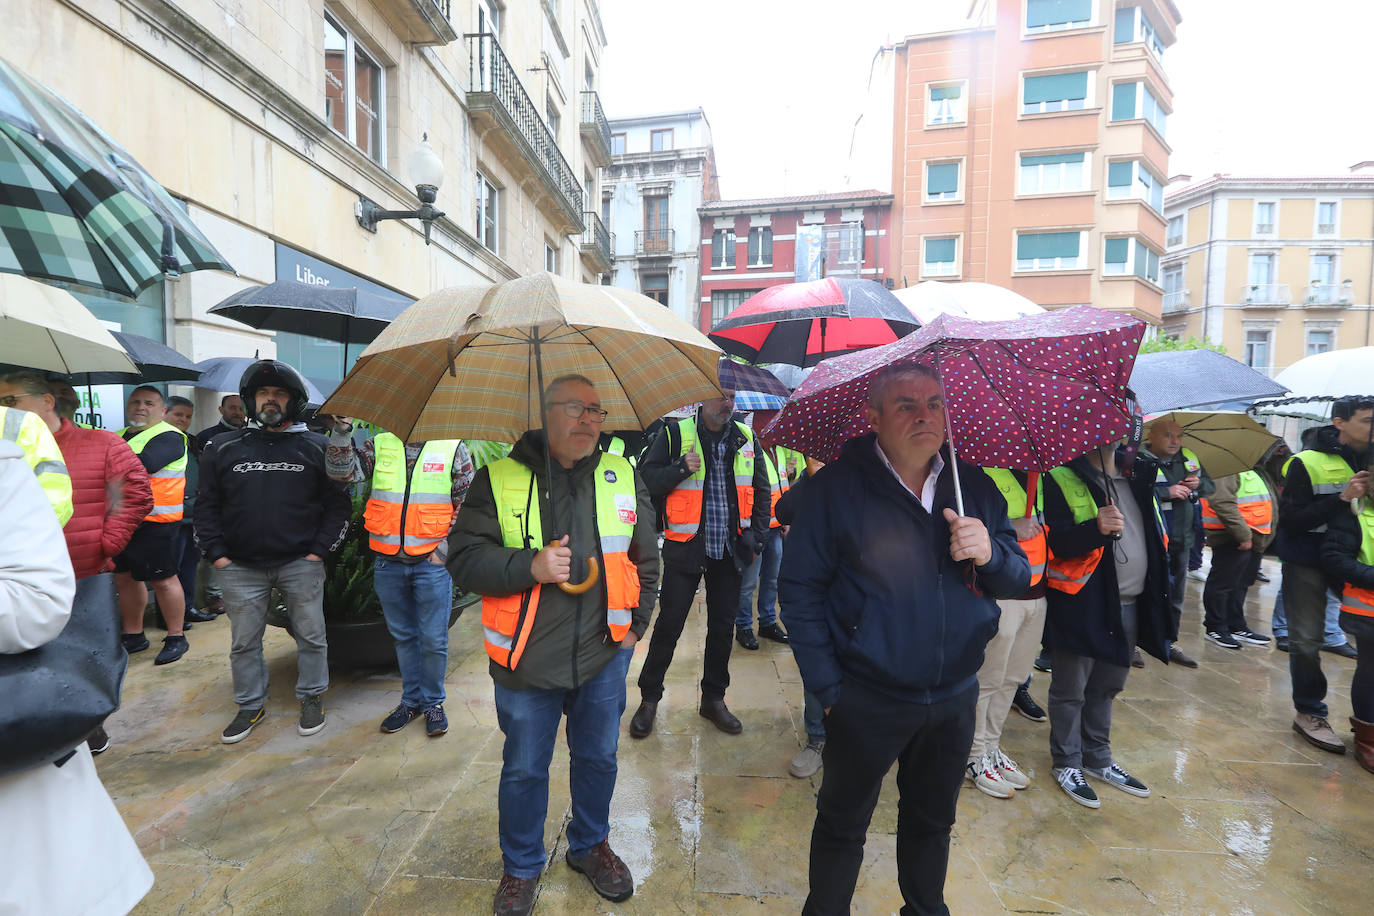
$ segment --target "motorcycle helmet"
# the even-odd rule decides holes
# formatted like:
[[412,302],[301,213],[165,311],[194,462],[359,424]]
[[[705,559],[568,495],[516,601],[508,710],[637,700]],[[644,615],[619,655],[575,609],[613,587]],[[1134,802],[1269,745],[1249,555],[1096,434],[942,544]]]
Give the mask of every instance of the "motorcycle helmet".
[[259,388],[270,386],[283,388],[291,393],[283,412],[284,421],[293,423],[301,420],[304,415],[308,401],[307,387],[304,379],[297,370],[285,363],[274,359],[261,359],[250,365],[241,377],[239,393],[250,416],[257,418],[257,409],[254,395]]

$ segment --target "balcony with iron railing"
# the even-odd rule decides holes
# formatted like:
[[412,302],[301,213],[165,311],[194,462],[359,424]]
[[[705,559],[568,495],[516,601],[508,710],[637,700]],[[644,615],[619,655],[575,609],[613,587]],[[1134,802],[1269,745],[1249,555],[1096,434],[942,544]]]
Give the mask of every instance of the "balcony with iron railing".
[[419,46],[428,45],[445,45],[457,39],[458,35],[452,24],[452,0],[373,0],[380,10],[393,14],[388,18],[394,23],[399,38],[406,43]]
[[493,34],[465,34],[469,59],[468,107],[476,128],[485,140],[524,160],[545,193],[532,195],[564,233],[577,234],[584,230],[582,215],[583,188],[557,145],[556,139],[518,78],[514,69]]
[[1187,310],[1191,307],[1190,290],[1186,289],[1168,291],[1163,294],[1162,303],[1163,312],[1167,313]]
[[674,230],[670,228],[641,230],[635,232],[635,252],[637,256],[648,257],[670,257],[673,251],[674,239]]
[[583,214],[583,221],[586,227],[581,236],[580,245],[581,254],[597,273],[607,273],[613,264],[611,235],[599,215],[586,210]]
[[594,91],[584,91],[581,95],[581,114],[579,126],[580,133],[587,150],[589,162],[598,167],[607,167],[611,161],[611,131],[599,99],[599,94]]
[[1289,284],[1252,284],[1246,288],[1244,304],[1251,306],[1272,307],[1279,307],[1291,304],[1291,296]]

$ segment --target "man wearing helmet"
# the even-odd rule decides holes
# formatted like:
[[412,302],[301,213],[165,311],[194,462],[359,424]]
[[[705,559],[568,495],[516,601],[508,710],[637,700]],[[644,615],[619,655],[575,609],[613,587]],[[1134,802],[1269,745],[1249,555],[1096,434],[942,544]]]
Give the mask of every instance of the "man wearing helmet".
[[238,713],[220,737],[226,745],[243,740],[264,716],[268,679],[262,641],[273,588],[282,591],[298,650],[296,696],[301,705],[297,732],[305,737],[321,731],[326,723],[320,697],[328,686],[327,649],[323,611],[324,557],[340,545],[346,532],[351,506],[345,487],[330,478],[325,466],[327,440],[300,423],[307,401],[305,381],[295,369],[277,360],[258,360],[245,371],[240,384],[242,401],[256,424],[216,436],[201,455],[195,534],[199,549],[215,567],[232,627],[231,667]]

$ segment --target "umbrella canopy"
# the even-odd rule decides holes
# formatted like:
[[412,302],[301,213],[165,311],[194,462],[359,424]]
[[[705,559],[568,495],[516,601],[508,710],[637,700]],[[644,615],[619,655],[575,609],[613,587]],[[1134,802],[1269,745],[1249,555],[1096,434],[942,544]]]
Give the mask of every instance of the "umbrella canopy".
[[727,353],[758,363],[779,362],[805,367],[817,365],[822,359],[890,343],[921,327],[918,319],[887,289],[875,281],[832,277],[808,282],[772,286],[749,298],[719,323],[709,336]]
[[[194,387],[220,392],[238,393],[243,374],[253,363],[259,361],[260,357],[222,357],[207,359],[195,364],[195,368],[201,373],[193,383]],[[302,376],[307,388],[308,403],[314,407],[324,403],[325,397],[311,380]]]
[[735,392],[735,410],[740,411],[773,410],[781,409],[787,397],[768,393],[747,390]]
[[346,344],[370,343],[414,301],[399,295],[386,296],[368,289],[322,286],[292,281],[279,281],[265,286],[253,287],[235,293],[209,309],[211,313],[236,320],[255,328],[308,335]]
[[1306,357],[1293,364],[1276,376],[1275,382],[1288,391],[1288,401],[1330,401],[1353,396],[1374,397],[1374,347],[1362,347],[1328,352]]
[[[31,368],[67,373],[100,370],[135,373],[138,369],[109,330],[71,294],[61,289],[11,274],[0,273],[0,362]],[[4,249],[0,247],[0,259],[4,259]]]
[[122,147],[68,103],[0,59],[0,227],[6,243],[0,247],[0,272],[82,284],[130,298],[163,277],[198,269],[233,270],[190,219],[185,210]]
[[133,373],[104,371],[71,373],[71,383],[84,385],[133,384],[155,382],[193,382],[201,375],[194,363],[177,351],[159,342],[143,336],[117,331],[112,334],[135,364],[137,371]]
[[894,291],[894,295],[925,324],[944,314],[984,321],[1004,321],[1045,312],[1045,309],[1019,294],[994,284],[971,281],[953,282],[932,280]]
[[464,286],[440,290],[414,303],[368,347],[324,407],[325,412],[368,419],[407,441],[452,437],[512,441],[529,429],[542,427],[542,386],[560,375],[576,373],[591,379],[607,412],[605,429],[643,429],[662,415],[686,402],[722,396],[717,381],[718,348],[688,324],[652,300],[630,290],[569,282],[545,272],[493,286]]
[[867,432],[866,399],[870,382],[882,368],[895,363],[916,363],[936,369],[943,379],[952,438],[965,460],[984,467],[1048,470],[1122,436],[1130,426],[1124,391],[1144,330],[1143,322],[1083,305],[1006,322],[979,322],[945,315],[898,343],[823,362],[795,392],[765,433],[766,437],[819,460],[834,460],[845,440]]
[[1170,420],[1179,425],[1183,431],[1182,445],[1195,454],[1209,475],[1215,478],[1233,475],[1255,467],[1271,447],[1282,440],[1244,413],[1224,412],[1174,411],[1150,418],[1147,425]]
[[1153,413],[1232,401],[1249,401],[1268,395],[1281,394],[1286,390],[1283,385],[1230,357],[1209,349],[1196,349],[1142,354],[1137,359],[1129,383],[1145,413]]
[[790,364],[780,363],[773,363],[762,366],[773,374],[791,391],[798,387],[812,373],[812,368],[805,368]]
[[737,392],[753,392],[778,396],[784,400],[789,394],[791,389],[780,381],[777,376],[765,369],[736,361],[723,356],[718,363],[718,376],[722,390],[731,390]]

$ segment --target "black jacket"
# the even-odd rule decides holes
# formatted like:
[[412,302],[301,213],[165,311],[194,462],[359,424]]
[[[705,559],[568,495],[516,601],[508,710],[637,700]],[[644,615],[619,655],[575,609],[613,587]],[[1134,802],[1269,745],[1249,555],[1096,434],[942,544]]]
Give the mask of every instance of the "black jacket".
[[1358,558],[1362,545],[1362,533],[1357,517],[1349,511],[1349,504],[1343,504],[1347,506],[1347,512],[1340,513],[1331,519],[1322,544],[1322,567],[1332,585],[1339,593],[1347,583],[1365,589],[1374,589],[1374,567],[1360,562]]
[[[1280,501],[1280,528],[1283,534],[1279,548],[1282,561],[1321,568],[1323,532],[1313,530],[1327,524],[1341,513],[1349,514],[1350,504],[1342,500],[1338,494],[1314,495],[1308,470],[1301,461],[1294,460],[1289,465]],[[1311,450],[1340,456],[1349,464],[1353,472],[1362,469],[1358,454],[1339,442],[1339,431],[1332,425],[1318,430]]]
[[[674,431],[675,424],[669,424],[650,443],[639,464],[639,473],[653,499],[661,500],[692,474],[686,467],[685,458],[677,454],[678,438]],[[754,532],[767,532],[771,514],[771,488],[765,463],[761,460],[755,460],[753,481],[755,496],[750,527],[742,532],[733,545],[735,561],[747,566],[762,549],[762,541],[754,536]],[[662,552],[663,563],[681,568],[702,570],[705,563],[705,541],[699,530],[689,541],[681,542],[665,539]],[[732,418],[724,433],[729,437],[723,461],[723,468],[732,469],[735,456],[748,440]],[[738,518],[738,495],[732,481],[726,488],[731,517]],[[705,441],[706,431],[698,415],[697,424],[698,443]],[[711,464],[706,455],[702,454],[703,462],[709,479]],[[753,446],[757,451],[759,444],[755,436]]]
[[252,427],[217,436],[202,453],[194,529],[197,545],[210,562],[225,556],[246,566],[276,567],[312,553],[323,557],[339,547],[347,530],[352,503],[344,486],[328,477],[325,466],[326,438],[298,426],[299,431],[278,432]]
[[[1080,557],[1099,547],[1106,548],[1095,570],[1078,594],[1071,595],[1053,588],[1047,590],[1048,606],[1045,635],[1046,646],[1122,666],[1129,666],[1132,647],[1128,644],[1122,622],[1120,598],[1114,552],[1120,544],[1101,535],[1095,518],[1077,524],[1059,486],[1048,472],[1041,476],[1049,547],[1055,557]],[[1154,521],[1153,473],[1136,473],[1130,481],[1130,493],[1139,508],[1148,544],[1148,564],[1144,591],[1136,598],[1137,645],[1153,656],[1167,663],[1169,643],[1176,639],[1169,601],[1168,560],[1161,531]],[[1067,465],[1084,481],[1097,506],[1105,505],[1106,498],[1093,467],[1082,456]]]
[[221,419],[218,423],[199,432],[191,438],[192,446],[197,454],[201,453],[210,443],[214,438],[227,433],[239,430]]
[[1149,481],[1157,481],[1158,471],[1164,471],[1165,483],[1154,482],[1154,491],[1159,503],[1166,526],[1170,526],[1170,551],[1176,554],[1191,548],[1196,538],[1194,505],[1200,500],[1210,497],[1215,492],[1215,484],[1203,466],[1199,472],[1199,488],[1183,500],[1175,500],[1169,495],[1169,488],[1173,485],[1179,483],[1189,475],[1182,449],[1170,458],[1158,457],[1147,449],[1142,449],[1137,460],[1134,474],[1148,474]]
[[805,686],[827,707],[832,706],[844,682],[856,682],[903,701],[930,704],[974,687],[987,642],[996,634],[1000,612],[994,599],[1014,597],[1027,589],[1031,570],[1008,519],[1005,500],[982,470],[960,462],[959,469],[966,515],[982,519],[990,534],[992,557],[987,565],[977,570],[978,596],[966,585],[966,564],[955,563],[949,553],[949,533],[942,509],[955,507],[953,478],[948,465],[936,482],[933,513],[927,512],[880,461],[874,447],[875,433],[848,440],[838,458],[804,483],[805,493],[791,498],[795,507],[779,577],[780,609]]

